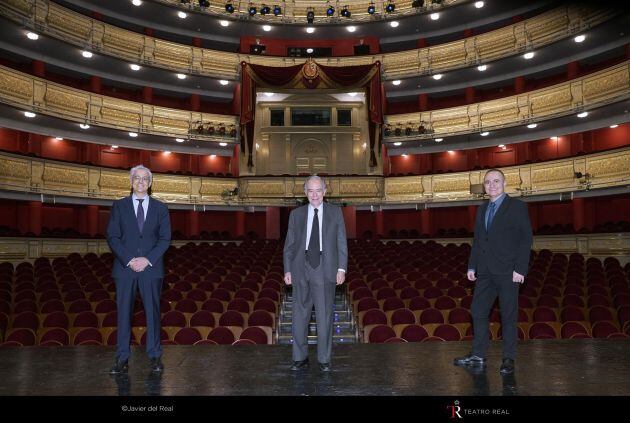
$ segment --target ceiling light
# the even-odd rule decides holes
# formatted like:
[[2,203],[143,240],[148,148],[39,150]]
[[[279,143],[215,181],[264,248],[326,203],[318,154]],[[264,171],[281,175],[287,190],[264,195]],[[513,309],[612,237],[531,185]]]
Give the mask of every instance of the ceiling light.
[[138,133],[134,132],[130,132],[128,133],[130,137],[134,138],[138,137]]
[[443,76],[443,74],[435,74],[434,76],[433,74],[433,79],[438,80],[440,80]]
[[534,52],[528,52],[524,54],[523,57],[524,58],[528,60],[534,57]]
[[118,145],[113,145],[112,144],[111,149],[117,149],[118,147]]
[[434,141],[439,143],[440,142],[444,141],[443,140],[443,138],[435,138],[435,139]]
[[272,27],[269,25],[264,25],[262,28],[263,30],[267,32],[271,31]]
[[219,22],[222,27],[228,27],[229,25],[229,21],[225,20],[222,20]]
[[225,80],[219,80],[220,85],[225,86],[229,84],[229,81]]
[[396,86],[400,85],[401,84],[401,80],[395,80],[391,82],[393,83],[392,84]]
[[90,127],[90,125],[86,124],[81,124],[79,125],[81,129],[89,129]]
[[352,92],[348,93],[349,96],[354,97],[359,93],[356,92]]
[[486,136],[487,136],[491,133],[487,131],[483,131],[485,132],[481,132],[480,135],[485,137]]
[[402,157],[406,157],[405,158],[409,156],[406,154],[402,154]]
[[90,52],[85,50],[81,52],[82,56],[85,58],[90,58],[94,55]]
[[225,142],[220,142],[219,145],[223,147],[227,146],[228,144]]
[[452,150],[448,150],[447,153],[450,154],[454,154],[454,151]]
[[129,65],[131,69],[131,70],[136,71],[140,70],[141,67],[139,65],[135,64],[131,64]]
[[216,154],[211,154],[209,157],[212,159],[216,158]]
[[263,94],[267,97],[271,97],[275,94],[271,92],[264,92]]
[[558,141],[559,137],[557,136],[553,136],[549,138],[554,141]]
[[390,24],[391,27],[394,28],[398,27],[399,26],[399,22],[397,21],[391,21]]
[[574,40],[576,43],[580,43],[584,41],[586,37],[586,36],[582,34],[575,37]]
[[141,6],[142,2],[141,0],[132,0],[132,4],[135,6]]
[[618,127],[618,124],[614,124],[609,126],[611,127],[609,128],[614,129]]
[[308,48],[307,47],[306,52],[309,54],[313,53],[314,49],[313,51],[313,48]]
[[352,32],[351,33],[356,31],[356,27],[354,26],[349,26],[346,28],[348,32]]
[[582,112],[578,114],[577,115],[578,118],[583,118],[588,116],[588,112],[584,111],[585,112]]
[[55,137],[55,140],[60,141],[64,139],[61,137]]
[[31,40],[38,40],[39,36],[38,34],[34,33],[29,31],[28,33],[27,31],[27,38],[29,38]]
[[185,12],[181,11],[180,10],[177,14],[179,18],[184,19],[188,16],[187,15]]
[[402,144],[402,142],[396,142],[395,141],[394,146],[401,146]]
[[438,20],[440,18],[440,14],[438,13],[432,13],[430,16],[431,19],[434,20]]
[[24,116],[28,118],[32,118],[36,117],[36,114],[32,112],[28,111],[25,111],[24,114]]
[[484,1],[476,1],[474,4],[475,7],[478,8],[478,9],[483,7],[484,5]]
[[183,143],[185,140],[182,138],[176,138],[175,141],[179,143]]
[[186,79],[186,75],[184,74],[179,73],[175,75],[177,76],[177,78],[181,80],[182,80]]
[[536,128],[537,127],[537,123],[531,123],[527,125],[527,128],[532,129]]
[[481,65],[477,67],[478,72],[479,71],[483,71],[482,72],[486,70],[487,70],[487,65]]
[[506,148],[504,144],[500,144],[499,146],[498,144],[498,148],[505,149]]
[[307,27],[306,30],[307,33],[311,34],[315,32],[315,28],[313,27]]
[[171,151],[164,151],[164,153],[163,151],[164,155],[170,155],[171,153]]

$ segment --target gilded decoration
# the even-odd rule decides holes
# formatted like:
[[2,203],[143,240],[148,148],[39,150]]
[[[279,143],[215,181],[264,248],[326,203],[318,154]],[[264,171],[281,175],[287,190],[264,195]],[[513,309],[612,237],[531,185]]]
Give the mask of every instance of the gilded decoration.
[[215,196],[220,196],[223,192],[227,190],[231,191],[238,186],[235,180],[228,181],[224,181],[203,179],[200,190],[200,194],[204,195]]
[[83,115],[87,115],[88,105],[89,100],[73,93],[63,92],[56,89],[55,87],[48,85],[46,90],[45,99],[48,106],[52,106],[52,108],[58,108],[77,113]]
[[12,75],[4,71],[2,71],[0,75],[0,90],[12,97],[17,97],[23,100],[30,100],[33,96],[33,82],[17,76]]
[[586,100],[591,102],[602,98],[612,93],[625,92],[629,89],[629,71],[627,66],[609,74],[604,78],[585,79],[583,94]]
[[554,88],[552,92],[537,94],[532,94],[530,103],[533,116],[564,111],[571,106],[572,96],[569,85],[567,84],[563,87]]
[[630,154],[626,154],[619,156],[610,156],[599,159],[595,158],[587,161],[587,172],[594,177],[600,177],[606,175],[612,175],[617,174],[621,175],[630,173]]
[[346,182],[342,180],[341,182],[340,195],[345,196],[362,196],[373,197],[379,195],[379,191],[377,186],[374,181],[367,182]]
[[152,188],[154,193],[172,193],[188,195],[190,194],[190,182],[188,178],[183,179],[179,180],[173,177],[168,177],[168,179],[162,177],[153,178]]
[[246,196],[284,196],[285,192],[285,186],[283,181],[273,182],[258,182],[248,181],[246,187]]
[[30,178],[29,163],[24,161],[19,160],[15,160],[8,158],[0,158],[0,176],[18,179],[26,180]]
[[386,181],[386,195],[389,196],[410,196],[408,195],[418,196],[423,194],[424,190],[421,179],[419,178],[413,180],[407,180],[398,182],[394,182]]
[[114,173],[101,172],[99,182],[99,186],[101,189],[112,190],[130,190],[131,184],[128,173],[120,173],[112,174]]
[[467,176],[466,178],[434,178],[432,184],[432,189],[434,193],[462,192],[462,191],[469,192],[470,190],[470,182]]
[[73,169],[69,167],[57,167],[49,165],[45,165],[45,168],[43,178],[45,182],[50,183],[68,185],[78,185],[87,188],[88,180],[88,173],[87,169]]
[[566,182],[574,179],[574,173],[572,165],[568,164],[569,165],[561,165],[554,167],[550,167],[535,169],[533,169],[532,184],[537,187],[543,187],[546,185],[552,185],[557,182]]

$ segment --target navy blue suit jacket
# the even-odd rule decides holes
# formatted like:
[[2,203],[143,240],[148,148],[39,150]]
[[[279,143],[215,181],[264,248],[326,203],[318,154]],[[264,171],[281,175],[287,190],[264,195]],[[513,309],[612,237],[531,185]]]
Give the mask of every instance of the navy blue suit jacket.
[[170,245],[171,235],[171,229],[168,209],[165,204],[149,196],[148,210],[141,234],[139,230],[131,196],[116,200],[113,204],[107,229],[107,241],[116,258],[112,273],[113,278],[135,278],[140,276],[126,265],[135,257],[146,257],[152,265],[146,267],[142,274],[151,278],[163,278],[164,274],[163,256]]
[[527,207],[523,201],[509,197],[507,194],[496,213],[488,231],[485,226],[485,215],[489,202],[478,207],[474,232],[474,238],[468,265],[468,269],[475,269],[477,274],[511,274],[515,271],[523,276],[527,275],[533,238],[531,225]]

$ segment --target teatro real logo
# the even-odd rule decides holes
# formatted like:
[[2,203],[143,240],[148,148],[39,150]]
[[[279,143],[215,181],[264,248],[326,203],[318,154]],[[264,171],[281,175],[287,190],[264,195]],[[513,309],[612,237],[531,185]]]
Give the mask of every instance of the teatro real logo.
[[461,406],[459,400],[455,400],[452,405],[446,405],[447,412],[450,419],[463,419],[467,416],[511,416],[511,410],[503,408],[465,408]]

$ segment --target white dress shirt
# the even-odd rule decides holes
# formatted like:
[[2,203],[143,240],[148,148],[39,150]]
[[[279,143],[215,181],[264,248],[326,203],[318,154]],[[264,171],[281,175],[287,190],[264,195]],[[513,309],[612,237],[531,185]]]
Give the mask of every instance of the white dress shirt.
[[[150,196],[146,195],[143,200],[142,205],[144,212],[144,219],[146,223],[146,220],[148,211],[149,201]],[[138,198],[134,192],[132,195],[132,202],[134,209],[134,213],[137,219],[138,208],[139,203],[140,204],[139,200],[139,196]],[[149,266],[153,267],[150,261],[147,259]],[[127,264],[127,268],[130,265],[131,261]]]
[[[309,241],[310,239],[313,222],[314,215],[314,211],[315,207],[310,204],[308,205],[307,226],[305,251],[308,250]],[[323,250],[322,226],[323,222],[323,203],[317,207],[318,212],[319,230],[320,252],[324,251]],[[340,268],[337,270],[346,273],[345,269]]]

